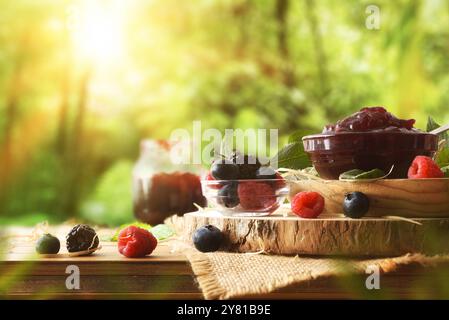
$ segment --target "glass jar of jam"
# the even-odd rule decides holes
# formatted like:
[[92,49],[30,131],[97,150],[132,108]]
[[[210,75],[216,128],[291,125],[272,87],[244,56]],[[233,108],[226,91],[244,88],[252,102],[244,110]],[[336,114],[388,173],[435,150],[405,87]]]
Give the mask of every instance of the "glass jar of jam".
[[198,171],[194,166],[174,164],[170,156],[170,152],[175,143],[162,140],[143,140],[141,143],[141,151],[140,156],[133,170],[133,203],[134,213],[137,219],[148,224],[153,225],[161,223],[168,217],[175,214],[180,215],[197,210],[196,204],[202,207],[206,206],[206,200],[202,193],[199,175],[194,171]]

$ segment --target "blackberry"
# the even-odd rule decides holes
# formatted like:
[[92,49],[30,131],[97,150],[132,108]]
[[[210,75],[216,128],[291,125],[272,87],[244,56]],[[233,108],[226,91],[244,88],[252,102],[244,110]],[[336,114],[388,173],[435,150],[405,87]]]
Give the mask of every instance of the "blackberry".
[[261,167],[261,164],[257,158],[251,155],[246,155],[239,152],[234,152],[231,156],[230,160],[239,167],[239,174],[238,179],[255,179],[257,170]]
[[73,227],[66,237],[66,244],[68,252],[77,252],[97,248],[99,244],[99,239],[94,229],[87,225],[83,224],[80,224]]

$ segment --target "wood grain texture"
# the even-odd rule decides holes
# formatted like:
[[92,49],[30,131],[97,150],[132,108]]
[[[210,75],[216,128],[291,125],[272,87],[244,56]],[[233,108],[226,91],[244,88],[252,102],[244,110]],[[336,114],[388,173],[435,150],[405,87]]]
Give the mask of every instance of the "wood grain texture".
[[440,217],[449,218],[449,179],[446,178],[442,179],[386,179],[368,183],[360,182],[350,182],[330,180],[303,180],[290,182],[290,198],[300,191],[316,191],[323,195],[325,199],[325,213],[341,213],[343,200],[346,193],[356,191],[364,192],[370,199],[371,203],[368,216],[379,217],[389,215],[394,215],[412,218],[419,217]]
[[282,210],[268,217],[236,217],[224,216],[214,211],[192,212],[184,216],[183,237],[185,241],[191,241],[192,234],[198,228],[206,224],[213,224],[223,231],[226,239],[223,249],[238,252],[254,252],[262,250],[268,253],[290,255],[300,254],[305,255],[373,256],[396,256],[408,253],[438,253],[448,251],[449,229],[449,219],[433,218],[421,218],[416,220],[423,224],[418,225],[403,221],[383,218],[374,218],[352,219],[330,215],[323,215],[316,219],[304,219],[294,216],[283,216]]

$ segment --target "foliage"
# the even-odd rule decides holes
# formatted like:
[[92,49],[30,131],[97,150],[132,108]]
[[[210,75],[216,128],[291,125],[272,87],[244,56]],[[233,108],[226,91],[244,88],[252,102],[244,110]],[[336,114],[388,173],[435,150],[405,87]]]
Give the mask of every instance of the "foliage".
[[[132,221],[128,170],[137,157],[139,140],[143,138],[167,138],[176,127],[192,130],[192,120],[202,120],[202,128],[278,128],[282,144],[295,131],[310,133],[319,132],[323,126],[366,105],[385,105],[399,117],[416,118],[418,127],[424,129],[429,114],[439,123],[449,123],[449,90],[449,66],[447,55],[449,48],[449,10],[444,1],[377,1],[381,14],[380,30],[368,30],[365,25],[367,1],[251,0],[203,0],[61,1],[1,0],[0,21],[4,27],[0,31],[0,214],[6,221],[40,211],[58,222],[71,217],[81,217],[103,224],[116,224]],[[75,20],[84,12],[93,13],[94,21]],[[285,151],[302,147],[293,143]]]

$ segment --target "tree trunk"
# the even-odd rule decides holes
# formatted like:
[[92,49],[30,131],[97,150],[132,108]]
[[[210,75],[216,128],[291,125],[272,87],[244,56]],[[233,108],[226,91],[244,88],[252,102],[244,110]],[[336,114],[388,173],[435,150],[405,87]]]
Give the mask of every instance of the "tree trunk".
[[333,112],[325,105],[325,99],[329,92],[329,87],[327,65],[327,58],[324,49],[323,45],[322,36],[320,32],[317,17],[315,11],[315,5],[314,0],[305,0],[307,16],[309,27],[312,35],[314,47],[315,56],[315,60],[318,70],[318,76],[320,87],[320,99],[326,110],[328,114]]
[[276,0],[275,13],[275,17],[277,22],[278,30],[277,34],[279,53],[283,60],[283,80],[285,84],[289,87],[295,87],[295,79],[291,61],[290,60],[290,53],[288,43],[288,20],[289,0]]

